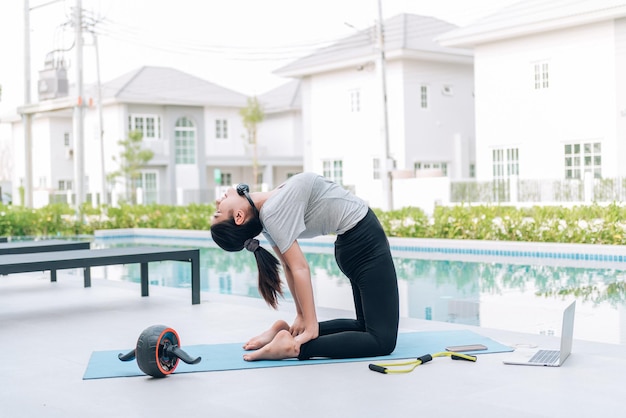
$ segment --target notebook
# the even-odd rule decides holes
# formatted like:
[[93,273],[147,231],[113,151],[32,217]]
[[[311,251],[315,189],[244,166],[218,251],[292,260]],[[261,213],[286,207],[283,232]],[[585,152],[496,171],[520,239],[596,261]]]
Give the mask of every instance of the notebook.
[[575,300],[563,311],[562,328],[560,350],[551,350],[538,348],[532,351],[526,352],[522,354],[515,354],[509,358],[504,360],[504,364],[558,367],[562,365],[571,353],[573,339],[573,335],[575,311]]

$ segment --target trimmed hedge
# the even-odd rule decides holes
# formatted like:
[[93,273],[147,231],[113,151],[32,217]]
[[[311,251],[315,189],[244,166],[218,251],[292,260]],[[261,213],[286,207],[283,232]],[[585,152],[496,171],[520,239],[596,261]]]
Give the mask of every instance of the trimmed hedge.
[[[388,236],[393,237],[460,239],[510,241],[577,243],[626,245],[626,208],[618,204],[603,206],[593,205],[568,208],[558,206],[522,208],[503,206],[438,206],[431,217],[418,208],[405,208],[386,212],[375,210]],[[78,213],[67,204],[56,204],[37,209],[30,209],[14,205],[5,206],[0,204],[0,236],[66,236],[89,235],[99,229],[138,228],[152,228],[208,230],[215,208],[213,204],[194,204],[186,206],[152,205],[122,205],[118,207],[103,206],[95,209],[86,203]]]
[[617,204],[603,206],[595,205],[566,208],[561,206],[521,208],[505,206],[438,206],[430,218],[421,209],[409,208],[387,212],[376,211],[389,237],[409,237],[457,239],[535,242],[579,243],[592,244],[610,244],[619,245],[626,244],[626,208]]

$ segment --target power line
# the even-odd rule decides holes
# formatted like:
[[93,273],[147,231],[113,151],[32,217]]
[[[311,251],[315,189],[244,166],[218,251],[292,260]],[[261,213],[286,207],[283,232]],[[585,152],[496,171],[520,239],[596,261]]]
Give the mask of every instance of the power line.
[[192,54],[207,54],[219,55],[232,60],[253,61],[271,61],[296,59],[314,52],[333,43],[338,42],[337,38],[329,39],[321,39],[289,44],[266,46],[249,46],[218,44],[209,43],[196,40],[146,37],[137,27],[125,25],[106,18],[95,25],[93,30],[100,36],[164,52],[187,55]]

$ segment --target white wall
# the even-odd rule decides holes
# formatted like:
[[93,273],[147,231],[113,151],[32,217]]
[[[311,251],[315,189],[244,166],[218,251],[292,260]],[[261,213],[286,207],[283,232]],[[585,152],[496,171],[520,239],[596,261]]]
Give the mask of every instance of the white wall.
[[394,179],[393,184],[393,203],[394,209],[400,209],[404,207],[418,207],[431,216],[436,205],[448,205],[450,202],[450,179],[447,177],[428,177],[426,178]]
[[[373,85],[374,74],[369,71],[340,71],[317,75],[311,79],[310,104],[310,147],[313,170],[322,173],[322,160],[331,159],[343,159],[344,179],[345,184],[359,184],[372,176],[364,176],[364,171],[371,173],[372,157],[382,155],[382,147],[377,147],[380,136],[379,100],[378,92]],[[350,90],[360,89],[361,112],[355,113],[350,112]]]
[[[32,158],[32,174],[33,190],[50,188],[51,164],[52,151],[51,142],[51,138],[53,138],[52,120],[48,118],[44,118],[34,117],[32,124],[32,147],[33,151]],[[42,187],[41,182],[41,178],[47,178],[47,184]],[[66,166],[67,161],[65,161],[59,166]],[[56,152],[60,151],[54,147]]]
[[626,37],[626,17],[615,21],[615,47],[614,52],[615,56],[615,60],[616,88],[615,86],[617,111],[616,114],[616,141],[617,145],[615,154],[617,157],[617,174],[621,176],[626,175],[626,164],[621,163],[626,155],[626,75]]
[[[38,142],[33,142],[33,173],[42,173],[37,165],[42,164],[48,177],[47,190],[53,189],[57,189],[59,180],[70,180],[75,186],[74,175],[74,157],[67,154],[69,150],[74,148],[73,137],[73,126],[71,117],[55,117],[47,120],[48,130],[47,134],[41,133],[46,136],[40,140],[40,138],[33,139]],[[70,147],[64,146],[64,137],[65,133],[69,133],[70,137]],[[33,179],[34,190],[38,188],[38,178],[34,174]],[[48,149],[48,154],[40,155],[45,147]],[[39,144],[42,142],[46,144],[41,149]]]
[[265,155],[275,157],[292,157],[302,155],[302,142],[299,140],[301,136],[299,131],[300,127],[299,120],[299,112],[283,112],[276,114],[267,114],[263,122],[259,125],[258,134],[258,144],[263,150]]
[[[394,130],[404,125],[404,136],[401,131],[393,135],[395,148],[400,148],[399,141],[403,142],[405,153],[398,156],[399,169],[413,169],[414,162],[446,162],[448,166],[448,175],[454,178],[469,177],[469,164],[474,161],[473,144],[475,135],[474,116],[474,92],[473,69],[471,65],[438,62],[418,61],[404,62],[401,76],[390,72],[390,120]],[[420,89],[422,85],[428,86],[428,109],[421,109]],[[444,85],[450,87],[450,94],[443,91]],[[400,93],[395,90],[404,90]]]
[[[414,162],[447,162],[449,169],[448,175],[456,177],[468,176],[473,147],[474,132],[473,79],[471,66],[453,63],[399,60],[388,62],[386,67],[387,81],[387,105],[390,154],[396,161],[398,169],[413,170]],[[374,207],[385,207],[382,181],[373,177],[373,158],[383,159],[385,149],[383,124],[382,88],[374,66],[368,65],[361,71],[350,69],[317,74],[303,81],[303,130],[310,129],[310,137],[305,139],[305,169],[323,173],[323,160],[343,160],[343,180],[345,185],[354,187],[355,193],[365,199]],[[350,90],[361,90],[361,111],[355,114],[350,111]],[[429,110],[420,110],[420,87],[423,83],[430,86]],[[445,84],[453,88],[452,95],[445,95],[440,92]]]
[[[242,155],[245,151],[245,145],[248,141],[248,135],[243,125],[241,117],[238,109],[230,108],[206,107],[204,113],[206,124],[206,154],[208,158],[214,158],[217,156],[225,156]],[[215,139],[215,119],[224,119],[228,120],[228,124],[229,134],[227,139]]]
[[[564,178],[563,143],[588,140],[602,143],[603,177],[617,176],[618,168],[615,120],[616,87],[614,31],[612,22],[602,22],[589,25],[478,46],[475,50],[477,178],[482,180],[491,178],[492,162],[491,150],[495,147],[519,147],[520,178]],[[534,90],[534,62],[548,61],[550,88]]]

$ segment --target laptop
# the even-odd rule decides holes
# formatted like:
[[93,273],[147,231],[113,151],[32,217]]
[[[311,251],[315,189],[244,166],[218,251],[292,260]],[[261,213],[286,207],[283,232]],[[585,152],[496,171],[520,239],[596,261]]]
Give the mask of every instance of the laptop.
[[575,311],[575,300],[565,310],[563,314],[561,339],[560,346],[560,350],[549,350],[539,348],[535,350],[526,352],[522,354],[517,353],[508,359],[504,360],[504,364],[515,365],[545,366],[554,367],[558,367],[562,365],[571,353],[573,339],[573,335]]

